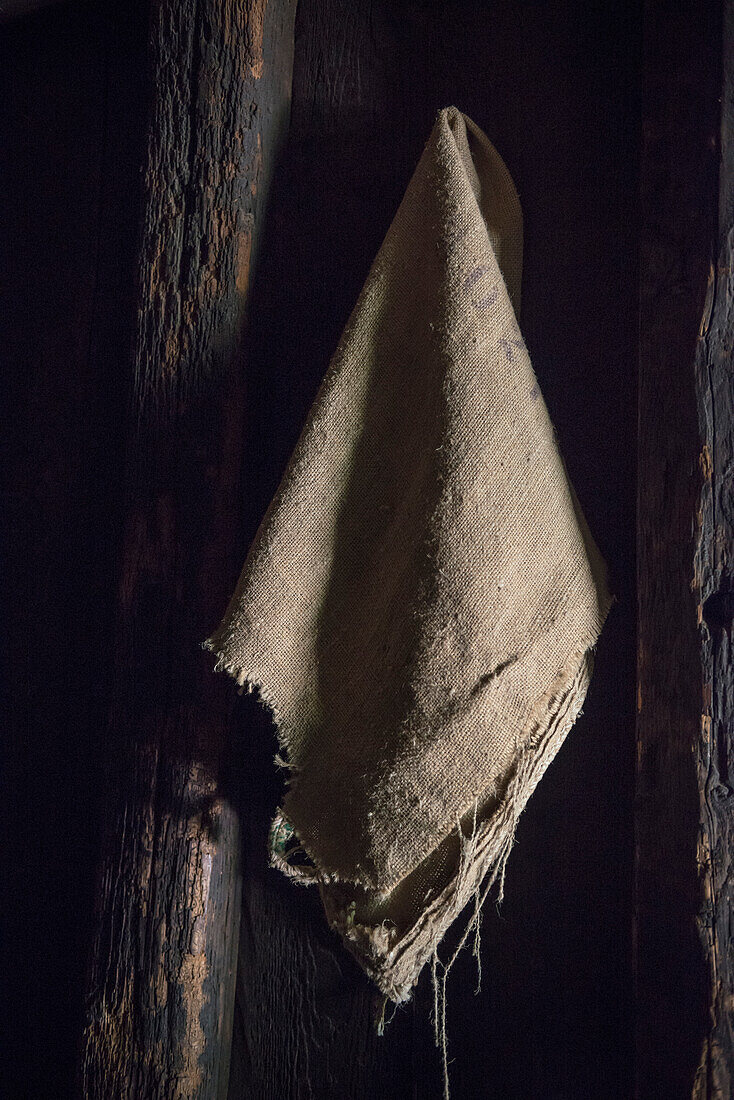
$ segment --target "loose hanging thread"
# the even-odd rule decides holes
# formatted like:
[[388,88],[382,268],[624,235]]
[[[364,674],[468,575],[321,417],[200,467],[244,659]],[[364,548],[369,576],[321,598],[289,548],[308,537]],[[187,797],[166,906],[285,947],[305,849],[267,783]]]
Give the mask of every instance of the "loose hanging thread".
[[[486,882],[478,885],[474,892],[474,910],[457,945],[446,963],[440,961],[437,944],[431,957],[431,975],[434,998],[433,1018],[435,1044],[441,1052],[444,1100],[450,1100],[450,1086],[446,1013],[446,993],[448,976],[459,955],[473,933],[474,937],[473,953],[477,966],[477,983],[474,995],[480,994],[482,980],[481,957],[481,931],[482,907],[494,884],[498,881],[497,907],[501,904],[504,894],[506,868],[510,852],[514,843],[517,816],[515,816],[494,866],[489,870]],[[477,804],[475,801],[472,830],[468,838],[464,833],[459,820],[457,824],[461,846],[461,864],[457,886],[458,891],[469,872],[475,852],[478,837],[477,824]]]

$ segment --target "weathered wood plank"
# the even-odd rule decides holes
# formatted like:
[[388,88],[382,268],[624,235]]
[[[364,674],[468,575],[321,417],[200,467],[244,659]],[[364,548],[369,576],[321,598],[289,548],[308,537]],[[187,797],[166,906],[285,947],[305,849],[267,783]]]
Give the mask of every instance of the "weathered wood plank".
[[695,379],[701,441],[700,461],[701,491],[696,519],[699,525],[695,569],[702,665],[701,724],[696,763],[701,804],[700,859],[703,889],[699,927],[708,962],[709,1022],[694,1090],[695,1100],[727,1100],[734,1091],[734,784],[734,651],[731,646],[734,611],[734,380],[732,372],[734,272],[734,4],[726,0],[723,5],[723,70],[721,74],[721,115],[719,153],[718,235],[712,250],[713,260],[697,350]]
[[289,104],[294,4],[289,0],[155,0],[150,21],[150,106],[144,187],[132,391],[132,424],[127,449],[125,527],[119,586],[107,816],[97,907],[98,928],[89,975],[87,1021],[80,1076],[85,1097],[144,1097],[148,1100],[201,1100],[226,1095],[240,904],[238,818],[222,787],[221,757],[233,727],[231,683],[214,675],[200,642],[218,622],[238,569],[244,385],[242,339],[255,231]]
[[[706,1029],[706,971],[696,932],[696,916],[701,902],[697,858],[699,788],[702,726],[705,746],[712,723],[704,698],[704,682],[712,676],[712,654],[704,655],[708,670],[702,681],[700,618],[694,569],[702,478],[711,479],[711,448],[724,443],[723,437],[702,450],[697,420],[696,389],[705,394],[694,370],[715,232],[718,104],[720,89],[720,0],[680,8],[651,1],[646,5],[643,98],[641,295],[638,470],[638,682],[635,927],[637,1010],[636,1095],[642,1100],[659,1096],[671,1100],[691,1096]],[[729,1096],[731,1091],[713,1092],[706,1068],[696,1083],[697,1097]],[[716,789],[704,790],[704,805],[715,812]],[[711,509],[704,506],[705,539],[710,539]]]

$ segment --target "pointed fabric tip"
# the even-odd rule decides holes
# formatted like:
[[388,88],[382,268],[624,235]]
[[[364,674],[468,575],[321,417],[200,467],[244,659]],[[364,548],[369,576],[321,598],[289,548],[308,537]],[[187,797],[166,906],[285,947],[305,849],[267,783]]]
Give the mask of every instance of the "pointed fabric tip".
[[[275,863],[296,877],[319,883],[327,917],[387,997],[406,1000],[446,930],[472,897],[478,905],[495,882],[501,889],[519,815],[577,716],[588,686],[592,653],[609,606],[604,567],[567,476],[518,324],[522,259],[522,221],[519,200],[506,166],[481,130],[453,107],[441,113],[340,341],[275,498],[256,536],[222,625],[208,644],[228,673],[258,689],[274,716],[292,776],[280,816]],[[285,821],[299,857],[292,863],[283,841]]]

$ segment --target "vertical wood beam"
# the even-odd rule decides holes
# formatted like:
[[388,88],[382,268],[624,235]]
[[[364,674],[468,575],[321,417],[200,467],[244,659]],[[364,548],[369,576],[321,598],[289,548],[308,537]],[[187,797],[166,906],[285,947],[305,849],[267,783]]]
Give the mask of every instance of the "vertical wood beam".
[[144,1097],[148,1100],[202,1100],[226,1095],[234,995],[240,900],[238,817],[222,792],[221,758],[231,732],[234,692],[223,677],[216,677],[200,643],[219,620],[236,578],[240,555],[243,394],[242,341],[254,238],[276,152],[289,112],[294,0],[153,0],[150,25],[150,104],[143,195],[131,417],[127,454],[125,528],[117,603],[117,629],[107,796],[108,806],[97,901],[97,928],[88,981],[87,1021],[79,1074],[84,1097]]
[[708,961],[709,1021],[694,1091],[696,1100],[727,1100],[734,1091],[734,952],[732,948],[732,927],[734,920],[734,650],[732,646],[734,616],[734,378],[731,365],[734,334],[734,4],[726,0],[723,5],[723,57],[718,194],[718,228],[696,359],[696,384],[701,442],[700,460],[701,488],[698,510],[698,535],[695,576],[703,676],[700,730],[696,759],[701,805],[699,856],[703,886],[703,902],[698,925]]
[[[720,512],[714,519],[715,485],[731,467],[733,439],[714,424],[713,405],[731,422],[731,411],[708,386],[711,371],[731,329],[723,298],[718,297],[710,321],[700,322],[713,305],[710,275],[716,229],[721,30],[721,0],[681,7],[650,0],[645,7],[641,189],[642,222],[638,477],[638,681],[635,934],[637,1015],[636,1097],[712,1098],[731,1096],[730,1089],[715,1082],[718,1009],[707,1024],[707,999],[713,1007],[732,994],[732,970],[726,966],[719,991],[707,976],[706,955],[714,972],[719,966],[731,904],[719,895],[702,906],[702,886],[728,871],[730,856],[719,848],[714,871],[711,852],[733,839],[723,821],[722,783],[711,779],[721,760],[720,744],[732,745],[732,732],[714,711],[721,703],[727,671],[718,654],[728,632],[716,626],[714,644],[706,617],[724,610],[706,599],[721,588],[716,529],[730,538]],[[731,1065],[734,1048],[729,1035],[722,1061]],[[704,932],[705,952],[697,931]]]

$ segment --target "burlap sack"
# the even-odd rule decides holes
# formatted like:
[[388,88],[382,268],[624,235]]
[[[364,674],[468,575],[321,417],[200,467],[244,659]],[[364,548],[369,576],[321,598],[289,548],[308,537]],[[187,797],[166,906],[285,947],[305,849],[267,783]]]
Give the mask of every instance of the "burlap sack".
[[288,793],[271,833],[272,859],[290,875],[320,884],[327,915],[382,990],[396,1001],[405,999],[451,921],[503,872],[518,816],[577,715],[588,685],[591,654],[609,605],[604,568],[566,474],[518,324],[522,254],[522,210],[508,170],[485,135],[457,109],[443,109],[352,314],[285,474],[257,534],[223,623],[207,644],[239,683],[257,689],[272,711],[290,770]]

